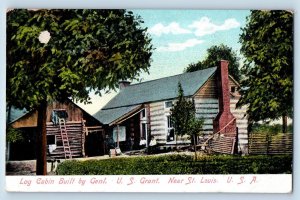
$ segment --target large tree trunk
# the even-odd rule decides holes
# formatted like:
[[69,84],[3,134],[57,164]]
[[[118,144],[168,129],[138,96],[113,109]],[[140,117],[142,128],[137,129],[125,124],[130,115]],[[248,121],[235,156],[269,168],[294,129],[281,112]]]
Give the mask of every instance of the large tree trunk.
[[46,130],[47,110],[47,103],[48,102],[44,101],[39,105],[38,110],[37,129],[38,129],[37,136],[37,150],[36,154],[37,158],[36,163],[36,175],[47,175],[47,156],[46,158],[47,148]]
[[282,119],[282,131],[283,133],[287,133],[287,115],[285,114],[283,114]]
[[[9,161],[10,159],[10,142],[8,141],[6,141],[6,161]],[[13,106],[9,105],[8,108],[8,112],[6,124],[7,124],[6,129],[7,132],[9,122],[11,121],[11,107]]]

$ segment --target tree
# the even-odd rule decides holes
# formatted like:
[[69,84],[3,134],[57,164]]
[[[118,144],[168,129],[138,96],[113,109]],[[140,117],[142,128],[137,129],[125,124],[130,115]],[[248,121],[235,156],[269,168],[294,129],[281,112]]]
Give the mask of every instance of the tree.
[[[121,10],[14,10],[7,12],[7,104],[29,110],[38,109],[38,127],[37,174],[46,174],[46,111],[48,102],[55,101],[63,102],[69,98],[78,101],[88,103],[90,99],[89,92],[94,91],[101,96],[101,90],[107,90],[115,89],[119,80],[134,79],[143,71],[148,71],[152,49],[151,40],[145,29],[139,25],[143,22],[139,16],[135,16],[131,11]],[[44,33],[50,40],[46,43],[40,38]]]
[[234,79],[238,81],[240,80],[239,59],[234,51],[229,47],[223,44],[219,45],[220,46],[215,45],[207,49],[207,57],[203,60],[196,63],[193,63],[188,66],[185,70],[187,72],[191,72],[208,68],[218,66],[220,60],[228,60],[230,64],[229,67],[229,74],[233,76]]
[[200,133],[203,124],[203,120],[199,119],[196,118],[196,112],[194,102],[184,97],[184,92],[182,88],[181,83],[178,83],[178,95],[177,100],[175,104],[171,109],[171,119],[173,123],[175,129],[175,133],[180,136],[187,135],[191,136],[192,142],[194,145],[195,154],[195,158],[197,157],[196,154],[196,138]]
[[250,120],[255,121],[270,119],[276,119],[282,116],[283,122],[283,132],[286,132],[287,123],[285,118],[292,115],[293,103],[293,13],[286,11],[262,11],[254,10],[247,18],[247,24],[242,30],[240,37],[240,41],[242,45],[241,52],[244,56],[245,60],[242,72],[246,77],[241,83],[241,92],[242,96],[237,105],[248,105],[248,114]]

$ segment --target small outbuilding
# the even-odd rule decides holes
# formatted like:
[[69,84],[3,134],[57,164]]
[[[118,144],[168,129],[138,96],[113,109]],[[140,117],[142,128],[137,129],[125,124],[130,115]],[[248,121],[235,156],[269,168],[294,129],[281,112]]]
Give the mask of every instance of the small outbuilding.
[[[48,156],[55,158],[66,158],[66,146],[69,146],[71,158],[80,157],[104,155],[105,149],[105,135],[102,123],[70,100],[68,100],[64,103],[54,102],[48,104],[47,111],[47,121],[46,125],[47,135]],[[19,130],[22,136],[22,140],[14,143],[10,143],[7,148],[8,154],[8,160],[27,160],[36,159],[37,116],[37,111],[35,110],[30,111],[22,110],[11,107],[7,112],[7,116],[8,126],[13,128]],[[67,138],[67,144],[64,134],[64,132]],[[59,119],[64,119],[60,121]]]

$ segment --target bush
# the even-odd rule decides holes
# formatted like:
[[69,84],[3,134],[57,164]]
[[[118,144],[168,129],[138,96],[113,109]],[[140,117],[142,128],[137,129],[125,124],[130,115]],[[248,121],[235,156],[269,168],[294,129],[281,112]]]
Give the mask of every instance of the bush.
[[287,155],[269,156],[228,156],[222,155],[204,156],[195,161],[193,160],[193,156],[183,155],[177,155],[153,156],[138,157],[118,158],[103,160],[92,160],[82,161],[72,160],[63,162],[58,166],[57,173],[60,175],[142,175],[147,174],[151,175],[183,174],[271,174],[292,173],[292,156]]
[[[273,135],[275,135],[279,133],[282,133],[282,125],[280,124],[272,124],[274,125],[266,124],[262,124],[256,123],[252,125],[251,129],[251,133],[267,133]],[[288,125],[287,131],[288,133],[292,133],[293,131],[293,127],[291,123],[290,125]]]
[[20,142],[24,141],[24,138],[21,131],[18,129],[16,129],[10,126],[8,126],[6,133],[6,138],[7,142],[11,142],[13,143]]

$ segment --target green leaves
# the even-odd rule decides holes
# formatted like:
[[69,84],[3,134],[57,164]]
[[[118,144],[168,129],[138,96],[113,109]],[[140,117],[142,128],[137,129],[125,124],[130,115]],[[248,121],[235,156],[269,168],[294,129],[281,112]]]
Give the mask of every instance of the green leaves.
[[176,135],[182,135],[180,136],[187,135],[191,135],[189,136],[195,135],[199,135],[202,128],[203,122],[204,121],[196,118],[196,114],[195,106],[193,102],[194,101],[189,100],[184,97],[184,92],[182,88],[181,83],[178,83],[178,96],[174,106],[171,109],[171,119],[174,125]]
[[235,52],[229,47],[223,44],[219,45],[220,46],[214,45],[207,49],[207,55],[205,59],[196,63],[193,63],[188,66],[185,70],[187,72],[191,72],[195,71],[212,67],[215,67],[219,65],[220,60],[228,60],[229,62],[229,74],[233,76],[235,80],[239,81],[240,80],[239,59],[237,56],[236,52]]
[[254,10],[247,19],[247,23],[246,27],[242,28],[242,33],[240,36],[240,41],[242,45],[241,52],[245,57],[244,65],[242,71],[246,78],[241,83],[241,91],[242,96],[238,104],[239,105],[245,104],[249,106],[248,112],[250,120],[258,121],[265,119],[274,119],[292,114],[293,106],[293,25],[293,14],[288,11],[262,11]]
[[[88,93],[92,89],[99,93],[103,89],[115,89],[119,80],[124,79],[134,79],[138,75],[140,71],[147,71],[150,65],[152,50],[151,40],[143,28],[139,27],[139,19],[135,17],[133,13],[122,10],[45,10],[41,9],[36,11],[16,9],[7,13],[7,104],[14,104],[19,107],[25,107],[29,109],[36,107],[41,100],[61,100],[71,97],[84,102],[89,100]],[[40,44],[38,37],[41,31],[48,31],[52,37],[47,44]]]
[[14,143],[23,141],[24,139],[22,135],[22,133],[19,129],[15,129],[10,126],[8,128],[7,126],[6,135],[6,140],[7,142],[11,142]]

